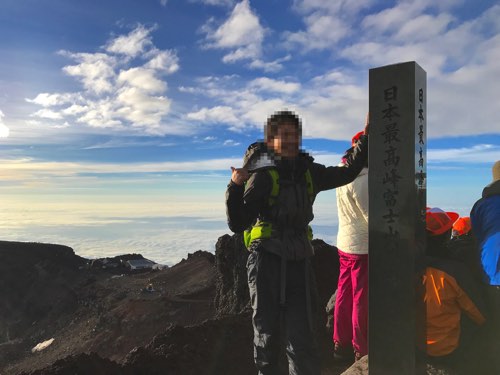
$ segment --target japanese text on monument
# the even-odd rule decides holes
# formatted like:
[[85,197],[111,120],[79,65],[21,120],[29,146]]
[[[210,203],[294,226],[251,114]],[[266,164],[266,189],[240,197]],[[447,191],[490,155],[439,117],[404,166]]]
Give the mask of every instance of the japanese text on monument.
[[424,90],[420,87],[418,94],[419,101],[418,118],[418,141],[419,153],[418,166],[416,170],[418,171],[416,175],[417,185],[418,189],[425,189],[425,170],[424,149],[425,145],[424,136],[424,123],[425,119],[424,115]]
[[394,86],[384,89],[383,95],[384,103],[382,110],[383,132],[385,159],[384,158],[383,183],[384,187],[383,200],[385,204],[385,211],[383,217],[386,226],[385,235],[387,242],[387,248],[391,250],[397,250],[399,238],[400,237],[398,220],[399,216],[399,181],[401,177],[399,173],[399,164],[400,160],[399,151],[401,141],[399,136],[400,130],[400,126],[399,122],[400,118],[398,102],[398,86]]

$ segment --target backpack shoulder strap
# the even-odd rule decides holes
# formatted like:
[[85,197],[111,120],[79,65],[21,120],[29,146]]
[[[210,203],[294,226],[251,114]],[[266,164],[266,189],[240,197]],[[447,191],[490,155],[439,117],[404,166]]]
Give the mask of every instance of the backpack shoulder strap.
[[269,206],[273,206],[274,205],[279,194],[279,174],[277,170],[275,169],[268,169],[268,172],[270,176],[272,181],[272,185],[271,192],[269,198]]
[[314,187],[311,173],[309,167],[306,171],[305,175],[307,190],[310,201],[312,204],[314,201]]
[[[271,177],[272,183],[271,193],[269,199],[269,204],[270,206],[274,205],[279,194],[279,172],[275,169],[267,169],[268,173]],[[310,201],[314,203],[314,188],[312,176],[309,167],[305,173],[305,177],[307,190]]]

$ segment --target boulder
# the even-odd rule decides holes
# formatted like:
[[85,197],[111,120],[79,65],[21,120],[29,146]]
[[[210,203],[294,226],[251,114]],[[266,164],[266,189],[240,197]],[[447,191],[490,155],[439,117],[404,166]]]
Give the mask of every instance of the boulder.
[[244,246],[241,233],[231,236],[226,234],[219,238],[216,244],[215,256],[216,278],[216,293],[214,301],[216,312],[216,316],[222,316],[226,314],[236,314],[250,310],[249,292],[247,282],[246,264],[249,253]]
[[123,366],[123,374],[147,374],[151,375],[174,374],[195,375],[224,374],[255,375],[256,371],[253,361],[253,333],[249,314],[240,314],[238,315],[229,315],[213,320],[209,320],[199,325],[188,327],[184,327],[176,325],[172,326],[166,331],[156,336],[150,344],[144,347],[137,348],[128,355]]
[[120,365],[108,359],[102,358],[95,353],[86,354],[81,354],[67,357],[57,361],[50,365],[42,369],[23,373],[19,375],[70,375],[81,374],[104,375],[125,375]]

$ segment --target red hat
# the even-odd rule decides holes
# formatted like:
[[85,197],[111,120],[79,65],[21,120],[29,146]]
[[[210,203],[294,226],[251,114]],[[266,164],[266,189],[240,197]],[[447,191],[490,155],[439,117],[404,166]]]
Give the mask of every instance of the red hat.
[[442,234],[451,229],[452,229],[454,222],[459,218],[459,214],[454,212],[446,212],[438,208],[427,208],[426,215],[426,230],[435,236]]
[[352,146],[356,146],[355,145],[359,139],[361,135],[364,135],[364,131],[359,131],[361,132],[356,133],[352,139]]
[[460,217],[453,225],[453,235],[456,236],[460,236],[468,233],[471,229],[471,224],[470,217]]

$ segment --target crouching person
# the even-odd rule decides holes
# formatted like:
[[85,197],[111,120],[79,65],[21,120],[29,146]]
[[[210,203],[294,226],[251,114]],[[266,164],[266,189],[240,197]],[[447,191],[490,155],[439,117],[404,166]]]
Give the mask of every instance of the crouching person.
[[427,209],[426,218],[427,248],[427,262],[426,273],[424,277],[426,312],[427,355],[431,363],[440,364],[458,370],[459,362],[466,353],[471,342],[474,330],[474,324],[481,325],[485,322],[484,307],[478,286],[465,264],[449,258],[447,245],[450,239],[453,223],[458,218],[458,214],[451,212],[445,212],[438,208]]
[[301,122],[293,112],[283,111],[270,116],[265,127],[265,142],[252,145],[245,156],[244,168],[232,168],[232,176],[226,192],[226,204],[228,225],[235,234],[247,230],[245,237],[247,247],[251,252],[247,262],[248,282],[253,313],[254,343],[254,359],[260,375],[278,374],[279,354],[285,341],[290,374],[305,375],[320,375],[320,359],[316,340],[314,319],[317,309],[315,282],[310,260],[314,253],[311,243],[312,234],[309,224],[313,218],[313,203],[317,193],[349,183],[359,174],[367,157],[368,136],[362,135],[347,165],[342,167],[328,167],[314,162],[312,157],[300,150],[301,136]]

